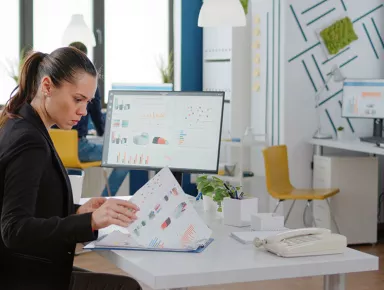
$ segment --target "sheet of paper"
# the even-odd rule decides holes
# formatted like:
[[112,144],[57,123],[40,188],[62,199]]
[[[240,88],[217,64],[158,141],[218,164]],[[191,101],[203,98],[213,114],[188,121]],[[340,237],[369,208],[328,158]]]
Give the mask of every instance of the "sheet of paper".
[[126,234],[121,232],[122,231],[114,231],[114,232],[107,234],[109,235],[101,236],[96,242],[95,240],[95,245],[101,246],[118,247],[125,247],[123,246],[131,247],[135,247],[139,246],[136,242],[136,241],[132,239],[130,234]]
[[138,219],[127,228],[133,239],[140,245],[153,248],[182,248],[193,247],[197,244],[203,243],[211,237],[212,232],[197,213],[186,194],[185,194],[168,167],[164,168],[150,180],[139,190],[135,194],[130,201],[138,205],[140,209],[136,214]]
[[[112,225],[105,228],[99,230],[99,237],[109,234],[115,231],[119,231],[123,233],[128,234],[129,232],[127,228],[115,225]],[[112,197],[106,197],[106,199],[113,198],[125,200],[129,200],[133,197],[131,196],[116,196]],[[79,204],[82,205],[91,199],[92,198],[81,198]]]
[[[133,197],[131,196],[114,196],[110,197],[106,197],[106,199],[113,198],[125,200],[127,200],[127,201],[131,199]],[[91,199],[92,198],[81,198],[79,204],[80,205],[82,205]]]

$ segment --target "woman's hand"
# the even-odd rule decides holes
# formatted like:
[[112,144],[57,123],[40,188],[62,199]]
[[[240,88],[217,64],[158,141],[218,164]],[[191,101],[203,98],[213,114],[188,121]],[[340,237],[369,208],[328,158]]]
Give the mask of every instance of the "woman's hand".
[[136,205],[128,201],[117,199],[111,198],[106,201],[96,210],[92,214],[92,229],[95,230],[101,229],[113,224],[121,226],[126,227],[130,224],[137,218],[135,214],[139,209]]
[[107,199],[103,197],[96,197],[92,198],[81,206],[78,209],[76,213],[79,214],[93,212],[106,202]]

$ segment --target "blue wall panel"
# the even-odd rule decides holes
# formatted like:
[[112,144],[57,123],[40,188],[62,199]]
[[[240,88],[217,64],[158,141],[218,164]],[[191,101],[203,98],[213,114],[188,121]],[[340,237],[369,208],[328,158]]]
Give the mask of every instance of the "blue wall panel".
[[[202,5],[202,0],[181,0],[182,4],[181,21],[182,25],[181,30],[181,91],[202,91],[202,47],[203,29],[197,25],[199,13]],[[196,195],[197,191],[196,186],[190,182],[190,174],[183,174],[183,190],[190,195]]]

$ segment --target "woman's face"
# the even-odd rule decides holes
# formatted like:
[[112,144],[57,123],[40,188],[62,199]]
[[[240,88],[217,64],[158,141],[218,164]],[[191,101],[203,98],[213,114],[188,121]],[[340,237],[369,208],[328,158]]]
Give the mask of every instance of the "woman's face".
[[97,86],[97,82],[96,78],[86,73],[82,73],[77,75],[74,83],[63,82],[60,87],[57,88],[53,86],[51,80],[48,78],[44,78],[42,82],[43,97],[45,103],[45,107],[48,117],[52,123],[57,125],[60,129],[70,129],[79,122],[81,118],[87,114],[87,105],[94,97]]

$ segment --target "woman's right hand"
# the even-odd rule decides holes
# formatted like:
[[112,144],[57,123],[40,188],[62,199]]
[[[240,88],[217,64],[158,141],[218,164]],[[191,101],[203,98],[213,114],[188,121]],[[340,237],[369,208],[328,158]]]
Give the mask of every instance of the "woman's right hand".
[[113,224],[121,226],[126,227],[130,224],[137,218],[135,214],[139,209],[136,205],[128,201],[122,200],[121,199],[109,198],[105,203],[92,213],[92,229],[97,230],[101,229]]

